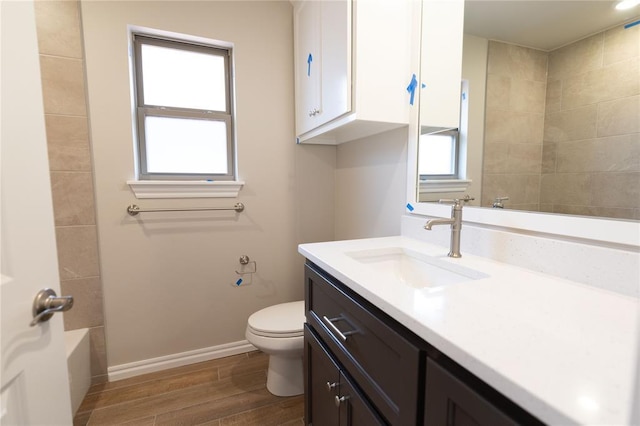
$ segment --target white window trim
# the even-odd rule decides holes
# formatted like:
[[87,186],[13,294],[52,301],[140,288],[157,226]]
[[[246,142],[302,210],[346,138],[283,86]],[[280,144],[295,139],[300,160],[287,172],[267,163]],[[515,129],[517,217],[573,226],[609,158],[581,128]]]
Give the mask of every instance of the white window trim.
[[[221,181],[187,180],[174,181],[168,180],[141,180],[133,179],[126,182],[137,199],[219,198],[238,198],[240,191],[246,183],[238,179],[237,148],[236,149],[235,168],[236,180]],[[128,29],[130,41],[132,33],[142,33],[164,37],[180,39],[197,43],[212,44],[233,49],[233,44],[228,42],[171,32],[133,25],[129,25]],[[235,100],[234,102],[234,114],[235,118]],[[136,115],[132,111],[132,118]],[[232,68],[232,76],[235,74]],[[232,77],[232,85],[234,78]]]
[[473,180],[463,179],[444,179],[440,180],[421,180],[419,183],[419,193],[437,193],[460,192],[465,192],[471,184]]
[[180,198],[237,198],[241,189],[245,183],[244,181],[164,181],[142,180],[129,180],[127,183],[137,199],[155,198],[157,199]]

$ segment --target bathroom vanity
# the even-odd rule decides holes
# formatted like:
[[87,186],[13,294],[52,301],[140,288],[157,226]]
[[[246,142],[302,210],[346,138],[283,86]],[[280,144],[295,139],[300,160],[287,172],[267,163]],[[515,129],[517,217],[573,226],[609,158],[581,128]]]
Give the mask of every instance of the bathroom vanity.
[[305,385],[306,397],[305,416],[307,424],[371,425],[376,424],[411,425],[475,424],[479,425],[627,423],[633,396],[638,307],[637,300],[478,257],[447,258],[442,248],[403,236],[300,245],[299,251],[307,258],[305,269]]

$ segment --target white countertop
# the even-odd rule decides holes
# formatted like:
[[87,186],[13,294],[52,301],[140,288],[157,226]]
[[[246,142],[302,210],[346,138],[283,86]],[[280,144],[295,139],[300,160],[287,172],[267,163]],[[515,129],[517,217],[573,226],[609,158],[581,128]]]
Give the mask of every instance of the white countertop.
[[[629,424],[639,375],[640,303],[637,299],[483,258],[465,254],[459,259],[447,258],[446,249],[406,237],[379,238],[307,244],[299,245],[300,253],[375,305],[416,334],[541,420],[550,425],[582,424],[613,425]],[[402,246],[489,275],[485,278],[429,289],[421,289],[399,284],[392,284],[345,252]]]

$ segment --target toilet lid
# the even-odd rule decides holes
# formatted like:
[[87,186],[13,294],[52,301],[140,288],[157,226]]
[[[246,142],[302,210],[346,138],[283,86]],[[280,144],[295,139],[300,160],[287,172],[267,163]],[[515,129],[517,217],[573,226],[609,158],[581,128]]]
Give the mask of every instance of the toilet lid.
[[259,334],[280,335],[298,335],[302,334],[305,318],[304,301],[297,301],[270,306],[254,313],[248,318],[248,324],[251,329]]

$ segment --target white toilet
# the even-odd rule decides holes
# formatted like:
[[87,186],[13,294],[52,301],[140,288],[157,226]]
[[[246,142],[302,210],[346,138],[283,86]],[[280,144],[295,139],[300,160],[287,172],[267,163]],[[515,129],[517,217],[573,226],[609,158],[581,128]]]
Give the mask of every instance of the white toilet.
[[304,301],[296,301],[268,307],[254,313],[249,317],[245,335],[247,340],[256,347],[270,356],[267,379],[267,390],[277,396],[290,396],[303,394],[303,366],[302,362],[303,348],[303,325],[305,321]]

